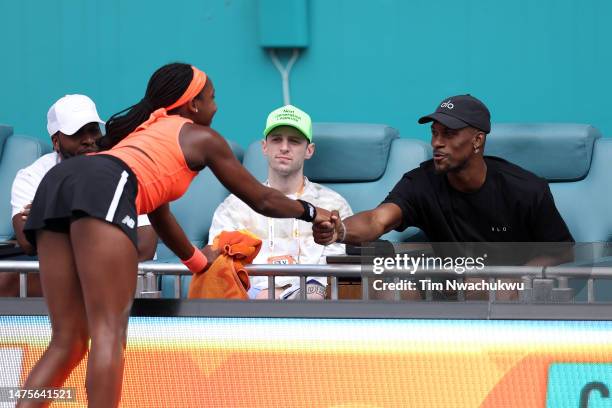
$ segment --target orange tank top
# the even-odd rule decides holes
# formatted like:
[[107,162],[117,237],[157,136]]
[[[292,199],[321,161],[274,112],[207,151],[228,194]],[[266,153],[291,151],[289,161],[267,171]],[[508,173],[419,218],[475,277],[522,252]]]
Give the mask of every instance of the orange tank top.
[[136,199],[136,209],[139,214],[148,214],[163,204],[177,199],[183,195],[193,179],[198,173],[189,169],[179,143],[179,133],[185,123],[193,123],[192,121],[177,115],[168,115],[165,109],[161,108],[152,113],[150,118],[111,149],[100,153],[115,156],[128,165],[136,176],[138,183],[138,191]]

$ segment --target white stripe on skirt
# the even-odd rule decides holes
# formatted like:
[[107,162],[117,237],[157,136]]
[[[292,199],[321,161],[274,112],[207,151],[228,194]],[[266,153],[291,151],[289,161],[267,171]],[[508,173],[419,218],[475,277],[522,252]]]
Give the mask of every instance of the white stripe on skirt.
[[123,170],[121,174],[121,177],[118,183],[112,200],[106,216],[105,221],[112,222],[114,218],[116,210],[118,206],[120,197],[123,192],[124,187],[127,181],[128,175],[127,171]]

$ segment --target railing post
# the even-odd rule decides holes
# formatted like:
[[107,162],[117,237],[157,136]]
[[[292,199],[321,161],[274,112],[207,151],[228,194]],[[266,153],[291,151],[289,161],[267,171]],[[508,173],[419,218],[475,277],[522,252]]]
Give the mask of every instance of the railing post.
[[157,291],[157,282],[156,284],[157,279],[156,275],[152,272],[147,272],[144,277],[144,287],[140,295],[141,298],[161,298],[161,291]]
[[557,287],[552,289],[552,302],[565,303],[572,302],[574,294],[573,289],[569,287],[568,281],[568,277],[557,277]]
[[338,300],[338,278],[335,276],[331,276],[330,282],[331,284],[331,299],[334,300]]
[[23,272],[22,271],[19,275],[19,288],[20,298],[26,298],[27,296],[27,281],[28,281],[27,277],[27,273]]
[[532,301],[535,303],[544,303],[552,301],[552,291],[554,283],[553,279],[545,278],[539,278],[533,279],[532,286],[533,284],[532,295]]
[[524,304],[531,303],[532,301],[532,277],[528,275],[526,275],[521,278],[523,285],[524,283],[524,288],[523,290],[519,292],[519,302]]
[[268,283],[268,300],[274,300],[275,298],[275,283],[274,276],[272,275],[268,275],[267,279]]
[[[428,285],[426,291],[425,301],[433,301],[433,294],[431,288],[432,285]],[[429,276],[425,278],[430,282],[432,281],[431,277]]]
[[594,280],[595,279],[591,278],[587,280],[587,303],[595,303],[596,298],[595,300],[594,284]]
[[306,300],[307,298],[307,293],[306,276],[302,275],[299,279],[300,279],[300,299],[302,300]]
[[[465,301],[465,291],[462,289],[460,289],[457,293],[457,300],[460,301]],[[456,279],[460,284],[465,282],[465,281],[464,277],[460,276],[459,275]],[[462,287],[463,285],[459,286]]]
[[[494,290],[489,290],[489,303],[495,303],[496,299],[496,291]],[[496,283],[496,279],[492,277],[490,278],[489,279],[489,283],[493,284]]]
[[143,284],[144,279],[142,274],[139,270],[137,277],[137,280],[135,293],[134,297],[137,298],[141,298],[141,295],[144,290],[144,282]]
[[[394,294],[393,292],[394,297],[394,301],[400,301],[401,299],[400,294],[400,290],[395,289]],[[397,285],[400,281],[400,277],[399,276],[395,276],[393,281],[396,285],[396,289],[397,287]]]
[[363,275],[362,278],[362,300],[369,300],[369,279],[367,275]]
[[174,298],[179,299],[181,298],[181,276],[179,275],[174,275]]

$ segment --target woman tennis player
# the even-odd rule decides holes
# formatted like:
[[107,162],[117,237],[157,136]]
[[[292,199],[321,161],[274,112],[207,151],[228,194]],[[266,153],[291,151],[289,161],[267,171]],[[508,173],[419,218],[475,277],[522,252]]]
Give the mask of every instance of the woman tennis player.
[[[30,242],[37,247],[43,291],[48,306],[52,330],[50,344],[27,378],[24,388],[59,387],[86,354],[91,338],[86,379],[88,400],[91,407],[116,407],[120,402],[128,321],[137,281],[136,220],[138,214],[148,214],[157,234],[191,271],[203,271],[216,255],[207,249],[203,252],[192,245],[169,209],[169,203],[183,195],[198,172],[208,166],[224,186],[256,211],[268,217],[295,218],[310,222],[329,219],[330,213],[303,201],[288,199],[285,195],[258,182],[236,159],[224,138],[210,127],[216,108],[213,84],[203,71],[187,64],[173,63],[160,68],[150,78],[144,98],[136,104],[110,118],[106,125],[106,135],[100,142],[105,151],[64,161],[50,170],[38,188],[24,231]],[[40,405],[38,401],[22,401],[21,407]]]

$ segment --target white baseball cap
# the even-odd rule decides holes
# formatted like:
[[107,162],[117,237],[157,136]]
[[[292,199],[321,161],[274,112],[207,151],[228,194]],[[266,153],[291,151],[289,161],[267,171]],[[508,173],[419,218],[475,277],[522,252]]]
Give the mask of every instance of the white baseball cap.
[[77,132],[80,128],[89,123],[96,122],[104,125],[105,122],[101,120],[97,112],[94,102],[88,96],[77,94],[66,95],[54,103],[49,110],[47,114],[47,128],[49,135],[53,135],[59,131],[67,135],[72,135]]

